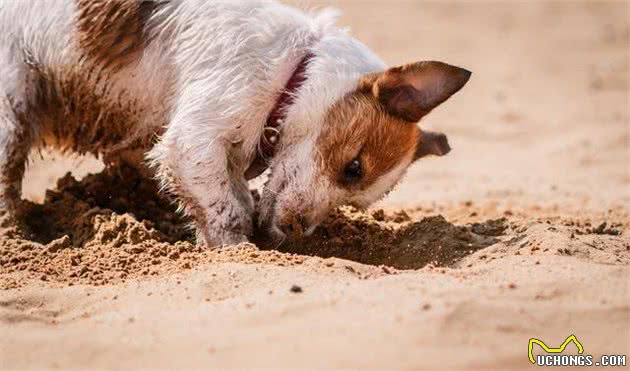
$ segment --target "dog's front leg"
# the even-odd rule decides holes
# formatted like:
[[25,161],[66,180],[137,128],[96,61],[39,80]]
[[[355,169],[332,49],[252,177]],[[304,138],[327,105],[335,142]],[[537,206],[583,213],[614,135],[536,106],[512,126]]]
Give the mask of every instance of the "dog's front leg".
[[31,130],[18,120],[14,113],[14,111],[7,99],[0,88],[0,218],[3,222],[11,222],[15,221],[15,214],[20,200],[22,180],[25,171],[25,167],[31,144],[30,137]]
[[183,119],[172,123],[160,141],[149,153],[149,157],[157,168],[157,175],[164,188],[176,196],[182,210],[192,217],[195,223],[198,243],[205,243],[208,247],[235,244],[247,241],[247,237],[252,233],[252,219],[254,211],[254,203],[244,176],[234,169],[228,158],[231,144],[206,122],[198,123]]

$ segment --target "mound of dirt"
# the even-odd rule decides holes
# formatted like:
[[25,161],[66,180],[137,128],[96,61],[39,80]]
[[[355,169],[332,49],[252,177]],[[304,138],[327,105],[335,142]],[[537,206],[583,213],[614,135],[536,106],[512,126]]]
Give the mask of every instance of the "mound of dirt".
[[380,209],[371,215],[351,208],[343,208],[334,212],[311,237],[277,246],[266,242],[261,236],[254,238],[261,249],[249,243],[234,248],[204,249],[196,246],[187,220],[178,215],[173,204],[158,195],[156,185],[150,180],[139,177],[133,170],[124,168],[88,176],[79,182],[68,174],[59,180],[56,191],[48,191],[43,205],[25,202],[20,214],[20,226],[6,227],[0,232],[0,273],[25,272],[41,280],[68,283],[105,284],[127,279],[179,271],[213,261],[265,262],[281,265],[302,264],[305,255],[343,258],[370,265],[384,265],[400,269],[416,269],[431,263],[435,266],[449,266],[466,256],[497,241],[497,237],[506,227],[503,219],[465,226],[457,226],[448,222],[441,216],[432,216],[413,223],[404,211],[389,215]]
[[[175,211],[175,206],[167,199],[158,195],[156,184],[152,180],[141,177],[131,168],[121,167],[113,171],[106,171],[99,174],[85,177],[81,182],[77,182],[69,173],[57,181],[57,191],[47,191],[43,205],[25,202],[21,217],[29,239],[44,244],[69,235],[71,246],[80,247],[92,242],[116,246],[124,242],[134,244],[149,240],[156,240],[162,242],[192,241],[193,236],[186,221]],[[116,241],[108,241],[112,237]]]

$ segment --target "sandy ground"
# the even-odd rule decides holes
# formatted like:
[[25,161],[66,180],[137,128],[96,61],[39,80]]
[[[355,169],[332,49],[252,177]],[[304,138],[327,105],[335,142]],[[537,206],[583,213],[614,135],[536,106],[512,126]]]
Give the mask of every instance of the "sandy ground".
[[398,189],[367,214],[346,208],[334,214],[311,239],[277,249],[248,244],[220,251],[198,250],[166,203],[152,195],[152,184],[137,183],[130,174],[89,176],[80,182],[65,176],[54,192],[43,193],[71,168],[78,177],[100,169],[97,161],[47,156],[32,163],[23,188],[26,197],[34,201],[25,210],[26,238],[6,229],[0,240],[0,369],[170,369],[174,368],[267,369],[528,369],[527,342],[533,336],[557,347],[569,334],[575,334],[588,354],[630,354],[630,224],[629,79],[630,5],[626,2],[420,2],[353,2],[335,4],[345,12],[340,22],[392,64],[425,59],[443,60],[473,70],[473,79],[460,94],[428,117],[421,125],[446,132],[454,150],[444,158],[426,160],[414,166]]

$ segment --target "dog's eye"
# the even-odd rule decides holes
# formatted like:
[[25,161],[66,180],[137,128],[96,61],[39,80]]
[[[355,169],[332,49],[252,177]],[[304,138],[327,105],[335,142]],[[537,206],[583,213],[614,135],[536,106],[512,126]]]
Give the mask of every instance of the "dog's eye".
[[362,173],[362,167],[361,163],[359,159],[355,159],[346,165],[346,166],[344,170],[344,178],[348,181],[355,181],[361,178],[363,174]]

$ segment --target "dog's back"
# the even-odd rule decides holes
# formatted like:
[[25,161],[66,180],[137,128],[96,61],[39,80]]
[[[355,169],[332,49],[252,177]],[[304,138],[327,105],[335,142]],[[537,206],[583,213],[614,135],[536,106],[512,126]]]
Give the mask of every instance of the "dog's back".
[[[9,1],[0,2],[0,88],[24,114],[30,125],[34,125],[34,144],[42,144],[81,153],[90,152],[97,155],[114,150],[122,143],[126,146],[148,146],[151,139],[167,125],[166,118],[173,114],[173,108],[195,103],[196,97],[182,96],[180,92],[182,86],[207,100],[219,119],[208,122],[224,132],[235,126],[248,130],[248,120],[264,124],[264,115],[271,109],[272,97],[282,86],[293,66],[286,64],[288,54],[298,47],[309,45],[315,37],[316,27],[304,13],[272,2],[258,1],[187,1],[183,2],[149,1],[64,0],[46,1]],[[255,125],[242,137],[251,138],[258,136],[261,125]],[[235,100],[249,104],[234,105]]]

